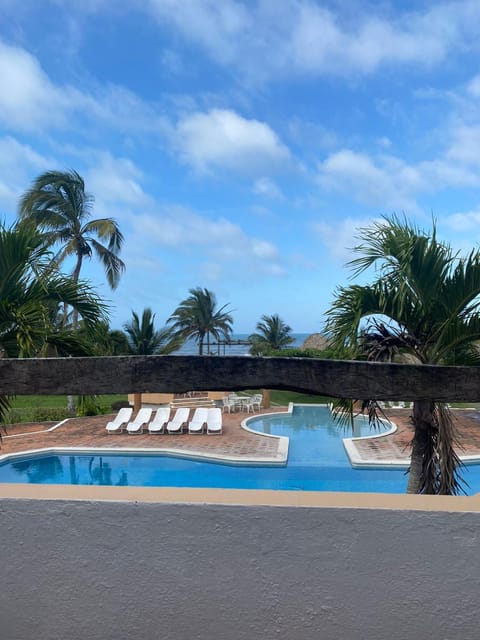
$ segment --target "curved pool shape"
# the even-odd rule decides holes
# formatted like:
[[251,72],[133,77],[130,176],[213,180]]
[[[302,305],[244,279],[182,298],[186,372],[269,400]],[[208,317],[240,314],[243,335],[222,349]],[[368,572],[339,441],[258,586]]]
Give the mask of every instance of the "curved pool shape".
[[[248,421],[248,428],[264,433],[290,437],[289,462],[284,466],[239,466],[156,454],[58,455],[31,455],[18,458],[0,464],[0,482],[23,482],[39,484],[80,484],[199,487],[333,491],[360,491],[405,492],[405,482],[404,470],[366,470],[352,469],[345,454],[342,439],[347,434],[334,423],[327,407],[311,406],[296,406],[291,414],[275,414],[253,418]],[[367,435],[371,432],[365,421],[359,421],[356,428],[356,435]]]
[[[62,484],[187,487],[330,491],[405,493],[407,480],[404,469],[364,469],[352,468],[345,453],[342,438],[353,435],[341,429],[332,419],[328,407],[312,406],[296,406],[291,414],[275,414],[253,418],[248,421],[248,427],[257,431],[290,438],[289,457],[286,466],[241,466],[154,454],[32,455],[15,458],[0,464],[0,482],[14,482],[42,484]],[[354,435],[374,435],[366,421],[359,420]],[[477,480],[466,478],[472,487],[480,487],[480,473]],[[480,470],[480,466],[468,468]]]

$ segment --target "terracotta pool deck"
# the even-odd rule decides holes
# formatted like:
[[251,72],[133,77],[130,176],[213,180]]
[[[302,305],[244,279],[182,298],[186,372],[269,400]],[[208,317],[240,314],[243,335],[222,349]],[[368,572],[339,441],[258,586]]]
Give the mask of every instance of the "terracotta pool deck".
[[[254,434],[241,428],[241,422],[249,415],[244,413],[225,413],[223,417],[223,433],[219,435],[209,435],[205,434],[191,435],[184,433],[176,435],[163,434],[153,435],[146,431],[142,434],[107,434],[105,427],[107,422],[113,418],[114,414],[82,418],[69,419],[53,430],[48,430],[52,425],[31,424],[27,425],[12,425],[7,428],[7,434],[2,434],[0,455],[50,448],[94,448],[100,450],[112,449],[119,450],[125,449],[158,450],[164,451],[169,450],[192,455],[198,455],[242,461],[247,459],[277,463],[282,462],[282,454],[278,439]],[[285,411],[286,408],[274,408],[254,413],[256,414]]]
[[[249,460],[276,463],[282,462],[282,448],[278,439],[254,434],[241,428],[241,422],[249,416],[244,413],[225,413],[223,417],[223,434],[219,435],[165,435],[153,435],[146,433],[139,435],[120,434],[108,435],[104,426],[113,416],[102,415],[93,417],[69,419],[53,430],[48,430],[53,424],[11,425],[3,434],[0,455],[43,449],[60,448],[94,448],[100,450],[112,449],[119,450],[125,449],[158,450],[172,450],[186,454],[223,458],[240,462]],[[410,409],[386,410],[387,416],[398,426],[397,431],[390,435],[355,440],[353,444],[357,459],[366,464],[377,464],[408,463],[411,441],[413,433],[409,418]],[[480,456],[480,410],[454,410],[461,445],[460,456]],[[287,407],[278,407],[257,412],[253,415],[284,411]]]

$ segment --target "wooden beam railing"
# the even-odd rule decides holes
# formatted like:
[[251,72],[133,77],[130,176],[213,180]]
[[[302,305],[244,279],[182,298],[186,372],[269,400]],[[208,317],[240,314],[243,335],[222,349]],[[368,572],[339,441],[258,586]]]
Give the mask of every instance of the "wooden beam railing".
[[0,394],[26,395],[31,394],[92,394],[178,392],[201,390],[238,390],[254,388],[285,389],[307,393],[356,399],[361,398],[373,398],[385,400],[412,400],[433,399],[445,402],[460,401],[471,402],[480,401],[480,367],[436,366],[326,360],[306,358],[276,358],[229,356],[119,356],[113,357],[22,359],[0,359]]

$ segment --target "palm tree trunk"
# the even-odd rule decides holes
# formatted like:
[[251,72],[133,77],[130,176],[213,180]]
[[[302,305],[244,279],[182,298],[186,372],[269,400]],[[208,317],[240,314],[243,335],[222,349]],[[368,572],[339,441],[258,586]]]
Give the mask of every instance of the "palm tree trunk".
[[[81,254],[77,254],[77,262],[74,270],[72,275],[72,279],[77,283],[79,279],[80,272],[82,264],[83,257]],[[76,411],[74,396],[69,394],[67,397],[67,410],[70,415],[75,415]],[[74,308],[72,315],[72,327],[74,331],[78,329],[78,311]],[[67,307],[65,305],[64,310],[64,323],[66,323],[66,319],[68,311]]]
[[[83,258],[82,254],[77,254],[77,262],[74,270],[72,274],[72,278],[76,284],[79,279]],[[78,311],[74,308],[72,315],[72,327],[74,331],[78,328]]]
[[[434,403],[429,401],[418,401],[413,403],[413,413],[414,437],[412,443],[412,449],[407,490],[407,494],[418,494],[424,489],[426,481],[426,466],[429,462],[427,459],[431,445],[430,441],[434,424]],[[431,493],[427,489],[424,493]]]

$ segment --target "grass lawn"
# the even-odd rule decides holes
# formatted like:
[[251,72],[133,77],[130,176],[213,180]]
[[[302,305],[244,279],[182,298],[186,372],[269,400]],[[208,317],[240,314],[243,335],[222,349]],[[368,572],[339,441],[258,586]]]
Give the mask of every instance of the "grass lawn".
[[[28,396],[16,396],[11,403],[11,410],[6,422],[11,423],[22,422],[53,421],[60,420],[67,417],[67,396],[63,395],[32,395]],[[113,413],[112,403],[127,400],[127,394],[117,394],[115,395],[102,395],[96,396],[96,403],[99,413]]]
[[[283,406],[287,406],[291,402],[299,404],[322,404],[330,402],[332,399],[325,396],[321,396],[306,394],[290,391],[271,390],[270,395],[272,405]],[[263,390],[260,389],[258,390],[251,390],[244,392],[248,394],[259,393]]]

